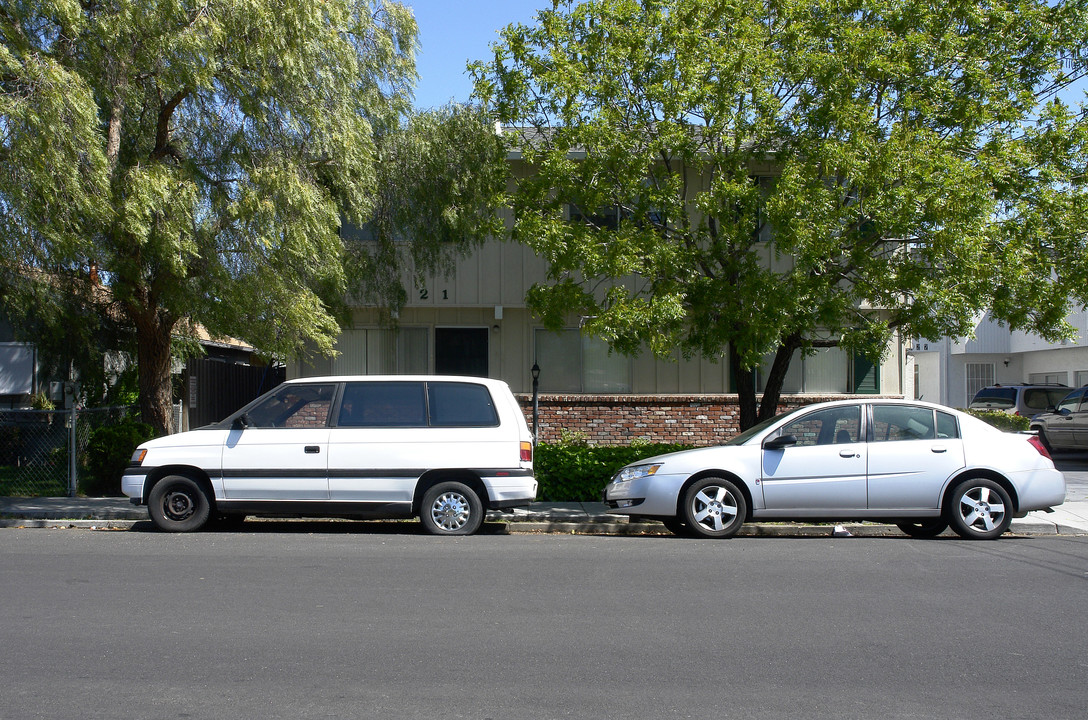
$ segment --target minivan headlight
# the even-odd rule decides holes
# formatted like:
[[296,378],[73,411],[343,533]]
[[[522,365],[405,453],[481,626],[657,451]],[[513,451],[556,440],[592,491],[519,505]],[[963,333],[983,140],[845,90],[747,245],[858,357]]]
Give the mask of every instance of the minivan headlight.
[[649,464],[629,466],[620,470],[613,479],[613,483],[624,483],[629,482],[635,479],[654,475],[662,466],[661,462],[656,464]]

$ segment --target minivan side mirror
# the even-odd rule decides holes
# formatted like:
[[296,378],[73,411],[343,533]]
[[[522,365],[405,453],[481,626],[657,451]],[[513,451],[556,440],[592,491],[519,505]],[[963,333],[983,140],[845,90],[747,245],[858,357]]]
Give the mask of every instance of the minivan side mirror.
[[765,442],[763,446],[765,450],[780,450],[786,447],[795,445],[798,441],[795,435],[784,435],[772,439]]

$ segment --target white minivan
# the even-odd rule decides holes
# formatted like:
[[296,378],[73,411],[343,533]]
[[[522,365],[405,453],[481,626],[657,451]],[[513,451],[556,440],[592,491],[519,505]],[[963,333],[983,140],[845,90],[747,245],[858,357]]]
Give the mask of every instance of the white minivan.
[[209,521],[254,515],[389,518],[418,516],[429,533],[465,536],[478,530],[487,511],[527,505],[536,497],[532,438],[521,409],[505,382],[490,379],[448,376],[359,376],[296,379],[286,382],[219,423],[146,442],[138,447],[122,479],[122,489],[135,505],[146,504],[153,523],[164,531],[181,532],[198,530]]

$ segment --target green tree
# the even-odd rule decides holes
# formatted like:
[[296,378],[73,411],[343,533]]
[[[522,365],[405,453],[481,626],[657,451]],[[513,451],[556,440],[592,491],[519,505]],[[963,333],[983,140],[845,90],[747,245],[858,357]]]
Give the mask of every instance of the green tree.
[[[275,356],[296,355],[308,348],[330,353],[349,296],[367,296],[396,304],[399,295],[388,277],[367,277],[393,258],[410,259],[423,271],[495,230],[494,216],[480,211],[504,185],[480,170],[502,161],[502,147],[478,111],[453,107],[414,117],[410,111],[417,29],[410,9],[389,0],[145,0],[0,2],[0,262],[5,273],[22,275],[42,293],[72,291],[101,317],[121,320],[135,331],[142,417],[160,433],[169,429],[171,355],[201,325],[214,336],[236,336]],[[414,194],[393,204],[381,201],[383,183],[393,177]],[[430,235],[415,234],[419,218],[408,218],[407,205],[432,219]],[[340,232],[346,224],[379,229],[363,238]],[[439,147],[451,137],[460,145]]]
[[[797,354],[835,345],[877,360],[893,334],[926,338],[970,333],[976,315],[986,309],[1002,322],[1052,338],[1063,333],[1070,297],[1082,306],[1086,298],[1085,173],[1088,144],[1085,117],[1053,98],[1058,91],[1085,76],[1088,25],[1084,3],[1029,0],[922,2],[904,0],[594,0],[576,5],[556,0],[535,25],[506,27],[490,61],[475,63],[476,93],[505,125],[532,171],[516,185],[514,235],[550,262],[550,280],[531,289],[527,301],[547,323],[558,328],[574,314],[619,352],[727,356],[740,394],[742,428],[774,414],[789,363]],[[762,398],[757,398],[754,369],[773,356]]]

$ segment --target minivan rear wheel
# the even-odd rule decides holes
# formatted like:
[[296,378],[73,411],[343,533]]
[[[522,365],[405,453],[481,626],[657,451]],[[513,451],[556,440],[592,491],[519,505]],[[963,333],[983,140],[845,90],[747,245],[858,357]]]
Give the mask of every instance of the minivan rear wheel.
[[454,481],[447,481],[435,485],[426,491],[422,500],[420,518],[424,527],[429,533],[439,535],[470,535],[476,532],[482,524],[484,517],[483,505],[478,495],[465,484]]

